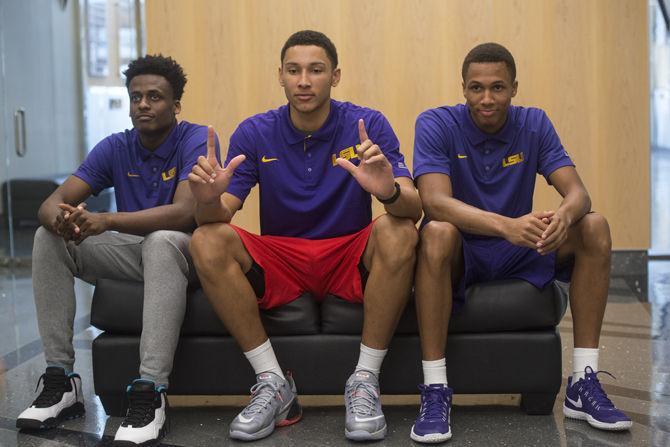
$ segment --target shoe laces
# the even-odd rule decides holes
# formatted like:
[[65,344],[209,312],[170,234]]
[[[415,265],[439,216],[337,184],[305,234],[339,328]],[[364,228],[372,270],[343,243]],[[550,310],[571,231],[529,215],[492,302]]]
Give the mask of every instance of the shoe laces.
[[127,395],[129,404],[125,419],[122,424],[124,426],[141,427],[145,426],[154,419],[155,409],[154,401],[155,402],[157,392],[154,390],[150,390],[144,391],[134,390],[129,386],[127,391]]
[[377,396],[377,391],[375,386],[368,382],[357,381],[353,382],[348,392],[348,396],[350,403],[350,411],[355,414],[362,415],[370,415],[376,410]]
[[262,382],[258,382],[252,386],[250,390],[252,397],[250,402],[241,413],[246,417],[252,416],[261,412],[271,404],[273,400],[277,400],[279,393],[279,386],[275,383],[271,381],[264,381]]
[[446,421],[448,417],[448,396],[444,397],[442,390],[429,387],[425,385],[419,385],[421,392],[421,399],[420,420],[441,420]]
[[[38,380],[38,381],[35,391],[36,393],[39,388],[41,382],[43,385],[43,389],[33,403],[33,406],[40,408],[52,406],[61,400],[64,393],[68,391],[68,382],[72,379],[66,375],[43,373]],[[76,397],[77,395],[77,387],[74,386]]]
[[597,410],[603,409],[615,409],[614,405],[608,397],[598,379],[598,374],[604,373],[616,380],[615,376],[609,372],[603,371],[594,372],[589,366],[585,370],[585,376],[582,380],[581,388],[585,390],[584,395],[592,404]]

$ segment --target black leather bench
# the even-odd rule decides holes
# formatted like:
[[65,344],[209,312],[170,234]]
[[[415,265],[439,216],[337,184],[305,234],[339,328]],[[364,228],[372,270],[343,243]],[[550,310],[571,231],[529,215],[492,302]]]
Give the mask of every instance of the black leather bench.
[[[556,327],[566,310],[567,300],[565,289],[553,282],[542,291],[521,280],[507,280],[474,285],[467,290],[465,307],[450,322],[447,355],[449,384],[458,394],[513,393],[522,395],[522,407],[528,414],[547,414],[551,412],[562,381],[561,340]],[[301,395],[325,395],[342,394],[346,380],[357,362],[363,318],[362,305],[348,303],[330,295],[319,304],[306,294],[288,305],[262,312],[262,318],[282,367],[292,371]],[[235,342],[218,319],[200,288],[189,291],[186,315],[170,381],[170,395],[245,395],[254,381],[253,371]],[[91,324],[104,331],[93,342],[93,369],[95,389],[108,415],[122,415],[125,386],[139,374],[139,343],[142,323],[143,283],[99,280],[95,290],[91,314]],[[380,385],[384,394],[417,394],[417,384],[422,382],[421,355],[414,304],[411,300],[401,319],[382,369]]]

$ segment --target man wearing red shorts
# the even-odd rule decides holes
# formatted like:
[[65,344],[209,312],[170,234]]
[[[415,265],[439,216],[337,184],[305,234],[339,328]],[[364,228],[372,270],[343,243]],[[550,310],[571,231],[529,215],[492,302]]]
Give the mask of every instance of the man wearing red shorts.
[[[359,361],[345,386],[346,411],[345,435],[352,440],[382,439],[387,429],[379,398],[378,376],[384,356],[410,292],[414,270],[417,233],[414,225],[421,215],[420,200],[402,156],[397,137],[381,112],[330,99],[330,89],[338,84],[341,74],[334,45],[324,34],[313,31],[300,31],[289,38],[282,49],[279,79],[289,104],[242,121],[231,137],[225,170],[216,162],[213,131],[210,127],[207,157],[200,157],[188,179],[197,202],[196,218],[200,225],[191,242],[192,256],[205,293],[232,336],[236,339],[257,375],[249,405],[231,422],[230,437],[249,441],[270,435],[275,427],[299,421],[301,415],[295,385],[290,375],[282,372],[259,316],[258,306],[267,309],[286,304],[308,291],[318,299],[329,293],[351,302],[364,302],[364,323]],[[261,236],[254,235],[229,223],[256,183],[260,188]],[[371,195],[384,204],[387,213],[372,222]]]

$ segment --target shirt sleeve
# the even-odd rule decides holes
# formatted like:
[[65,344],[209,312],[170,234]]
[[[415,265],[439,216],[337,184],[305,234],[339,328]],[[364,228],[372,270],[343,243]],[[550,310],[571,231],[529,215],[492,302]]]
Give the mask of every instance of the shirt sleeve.
[[[203,126],[197,126],[184,140],[180,149],[181,153],[180,160],[181,164],[179,167],[179,182],[186,180],[193,167],[197,162],[198,156],[207,156],[207,127]],[[220,160],[220,150],[218,137],[215,142],[217,160]]]
[[226,192],[235,196],[244,202],[251,190],[258,182],[259,177],[258,170],[258,159],[253,139],[249,137],[243,123],[235,130],[230,139],[230,144],[225,163],[226,166],[233,157],[243,154],[247,157],[237,168],[234,173]]
[[550,184],[549,176],[556,170],[565,166],[575,166],[561,142],[559,137],[546,113],[542,112],[540,127],[540,145],[538,161],[538,173],[545,177],[546,181]]
[[415,125],[415,134],[413,160],[414,177],[417,179],[422,175],[430,173],[439,173],[451,176],[449,150],[451,140],[447,134],[448,129],[431,111],[420,114]]
[[114,151],[115,147],[111,136],[100,141],[91,151],[73,175],[79,178],[88,184],[92,191],[93,195],[97,195],[100,191],[113,186],[113,170]]
[[394,177],[407,177],[411,179],[412,176],[405,162],[404,157],[399,148],[399,141],[386,117],[382,113],[377,113],[375,117],[370,124],[368,131],[368,135],[373,142],[378,145],[388,160],[392,167]]

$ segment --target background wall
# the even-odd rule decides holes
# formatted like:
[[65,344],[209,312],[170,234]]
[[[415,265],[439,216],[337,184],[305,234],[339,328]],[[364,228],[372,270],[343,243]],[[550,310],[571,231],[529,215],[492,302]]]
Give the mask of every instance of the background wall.
[[[148,52],[171,55],[181,63],[189,77],[183,104],[182,119],[215,126],[224,146],[238,123],[250,115],[283,105],[287,101],[277,81],[280,49],[288,36],[299,29],[315,29],[326,33],[337,46],[343,80],[333,92],[334,97],[381,110],[391,122],[401,142],[401,149],[411,164],[415,116],[427,108],[463,102],[460,69],[465,54],[476,44],[494,40],[508,47],[516,58],[519,88],[514,104],[541,107],[547,111],[591,194],[594,208],[610,220],[615,249],[646,249],[649,245],[649,111],[647,2],[622,0],[449,0],[273,0],[201,0],[184,2],[177,0],[149,0],[146,12]],[[538,176],[535,209],[556,209],[561,197]],[[257,195],[251,195],[234,222],[258,232]]]

